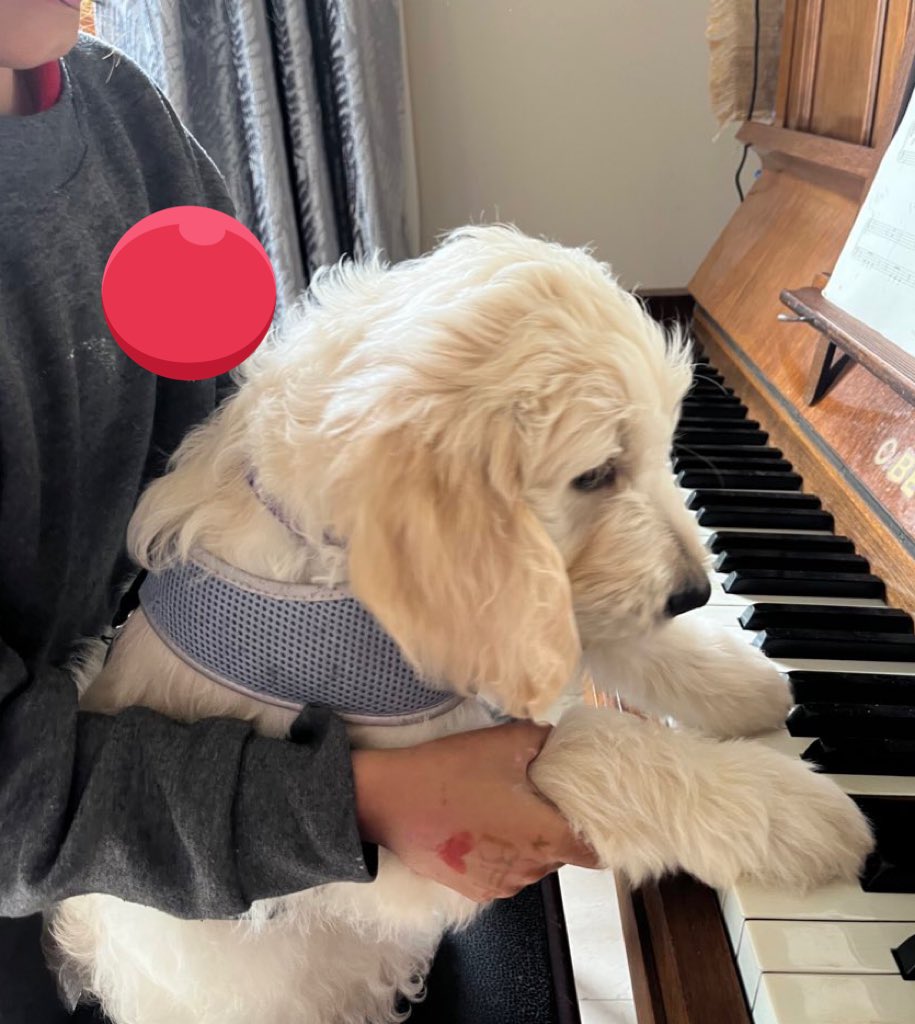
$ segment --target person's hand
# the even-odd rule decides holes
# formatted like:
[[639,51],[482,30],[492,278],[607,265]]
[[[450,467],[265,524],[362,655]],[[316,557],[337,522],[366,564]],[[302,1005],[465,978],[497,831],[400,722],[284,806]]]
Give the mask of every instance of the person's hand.
[[354,751],[353,760],[358,821],[362,838],[391,850],[411,869],[479,902],[510,896],[565,863],[595,868],[597,861],[592,851],[574,835],[560,814],[538,794],[528,778],[528,766],[540,752],[551,727],[519,722],[460,734],[404,749]]

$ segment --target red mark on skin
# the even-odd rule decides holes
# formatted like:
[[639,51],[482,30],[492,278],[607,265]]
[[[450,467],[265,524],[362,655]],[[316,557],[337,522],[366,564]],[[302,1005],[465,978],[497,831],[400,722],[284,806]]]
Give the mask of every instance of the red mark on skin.
[[440,859],[450,868],[458,873],[464,874],[467,870],[464,858],[474,847],[473,838],[469,832],[461,832],[454,835],[438,846],[436,851]]

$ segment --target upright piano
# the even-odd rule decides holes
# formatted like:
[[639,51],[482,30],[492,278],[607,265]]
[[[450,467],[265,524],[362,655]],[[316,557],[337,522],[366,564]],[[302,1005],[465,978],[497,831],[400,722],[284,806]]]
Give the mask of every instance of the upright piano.
[[763,170],[689,284],[695,303],[693,329],[700,360],[696,382],[685,404],[673,461],[687,505],[694,510],[714,560],[712,614],[770,655],[791,678],[797,704],[784,731],[762,740],[821,765],[859,802],[875,826],[878,848],[858,883],[832,885],[803,897],[759,890],[749,883],[719,894],[682,875],[631,891],[623,878],[617,884],[639,1024],[915,1024],[915,587],[915,361],[824,299],[822,293],[879,163],[912,93],[915,70],[914,0],[786,0],[774,124],[747,121],[737,135],[759,153]]

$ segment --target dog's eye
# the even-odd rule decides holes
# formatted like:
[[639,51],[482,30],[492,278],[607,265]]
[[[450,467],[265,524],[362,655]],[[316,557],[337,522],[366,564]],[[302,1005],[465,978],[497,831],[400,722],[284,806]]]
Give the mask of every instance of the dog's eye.
[[610,461],[575,478],[571,483],[574,489],[584,492],[589,492],[613,486],[616,479],[616,468],[613,462]]

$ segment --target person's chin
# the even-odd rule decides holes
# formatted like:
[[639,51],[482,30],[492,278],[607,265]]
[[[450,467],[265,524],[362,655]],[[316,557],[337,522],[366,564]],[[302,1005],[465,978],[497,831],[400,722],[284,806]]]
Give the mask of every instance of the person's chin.
[[[75,18],[65,18],[70,24],[55,26],[55,31],[49,33],[42,41],[41,52],[36,54],[26,67],[37,67],[63,57],[75,46],[78,39],[79,29],[78,9]],[[63,14],[68,15],[73,12],[73,8],[68,8],[63,4],[63,0],[57,0]]]
[[79,10],[65,4],[60,0],[18,0],[18,6],[23,9],[25,23],[14,39],[0,34],[0,67],[6,67],[16,71],[27,71],[64,56],[73,48],[77,41],[79,29]]
[[51,10],[47,10],[48,22],[42,35],[44,54],[34,66],[60,58],[67,54],[77,42],[80,25],[80,0],[43,0]]

